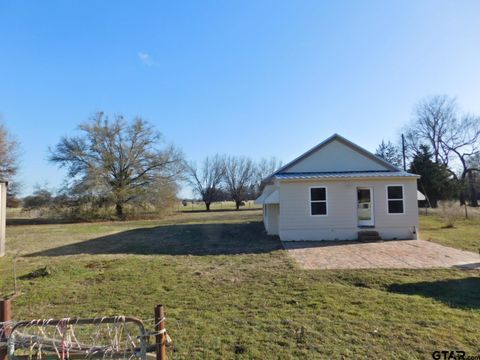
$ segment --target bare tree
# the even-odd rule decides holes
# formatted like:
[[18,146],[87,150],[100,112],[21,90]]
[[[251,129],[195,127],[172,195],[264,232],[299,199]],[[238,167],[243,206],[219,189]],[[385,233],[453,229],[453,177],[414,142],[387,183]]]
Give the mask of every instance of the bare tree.
[[262,182],[265,178],[273,173],[282,166],[282,162],[275,157],[271,157],[270,159],[262,158],[256,165],[254,175],[255,180],[256,196],[259,196],[265,186]]
[[376,155],[389,163],[394,166],[399,168],[402,167],[402,155],[400,149],[391,142],[389,140],[386,144],[383,139],[381,143],[377,148],[375,154]]
[[463,204],[465,195],[470,194],[470,202],[472,206],[478,206],[473,184],[473,172],[480,172],[480,167],[476,160],[480,155],[480,118],[472,115],[466,115],[460,120],[453,121],[446,134],[443,138],[441,144],[444,153],[448,154],[447,161],[447,165],[449,160],[453,160],[454,164],[458,164],[458,172],[451,171],[452,175],[459,180],[464,189],[460,198]]
[[87,193],[105,198],[110,197],[115,206],[117,218],[125,219],[124,206],[139,197],[143,196],[154,188],[159,186],[166,181],[176,181],[183,170],[183,161],[181,152],[172,146],[161,147],[163,142],[161,134],[148,123],[140,118],[136,118],[130,122],[125,121],[122,116],[116,116],[112,122],[102,113],[98,113],[89,121],[79,125],[80,136],[62,138],[55,148],[50,150],[50,161],[68,169],[68,176],[71,180],[69,185],[76,193]]
[[4,125],[0,123],[0,180],[9,182],[8,191],[8,199],[9,201],[16,197],[18,189],[18,184],[15,180],[19,167],[18,163],[19,155],[19,146],[16,140],[12,136]]
[[460,194],[460,200],[463,205],[465,197],[469,192],[472,205],[476,204],[475,196],[470,189],[475,188],[470,183],[472,178],[471,173],[480,171],[478,167],[471,162],[480,152],[480,117],[469,115],[461,116],[456,100],[443,95],[429,98],[420,102],[416,109],[414,121],[406,133],[406,138],[409,149],[417,153],[422,145],[427,145],[432,149],[435,162],[443,165],[447,168],[463,189]]
[[208,157],[204,160],[200,169],[197,168],[196,164],[192,163],[188,164],[187,167],[188,181],[192,187],[195,193],[201,196],[202,199],[205,204],[207,211],[210,211],[210,205],[215,200],[224,176],[224,158],[218,155],[218,154],[210,158]]
[[30,195],[23,198],[23,209],[29,210],[34,209],[39,209],[44,208],[50,206],[54,199],[53,193],[45,186],[42,186],[38,184],[35,187],[34,192]]
[[456,100],[445,95],[440,95],[424,99],[416,107],[413,122],[407,130],[405,136],[407,146],[411,155],[420,151],[420,145],[428,145],[432,150],[435,162],[440,163],[447,164],[448,153],[442,145],[449,130],[456,119],[458,108]]
[[252,183],[255,172],[255,167],[253,162],[250,158],[229,156],[224,162],[225,181],[227,190],[232,198],[235,202],[238,211],[243,200],[246,200],[246,196]]

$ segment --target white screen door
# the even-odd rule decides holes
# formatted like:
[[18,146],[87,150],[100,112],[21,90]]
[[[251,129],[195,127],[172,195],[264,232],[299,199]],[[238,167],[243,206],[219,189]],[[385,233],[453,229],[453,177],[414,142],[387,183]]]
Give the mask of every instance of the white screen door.
[[358,226],[374,226],[373,203],[373,193],[371,188],[365,187],[358,187],[357,190],[357,210]]

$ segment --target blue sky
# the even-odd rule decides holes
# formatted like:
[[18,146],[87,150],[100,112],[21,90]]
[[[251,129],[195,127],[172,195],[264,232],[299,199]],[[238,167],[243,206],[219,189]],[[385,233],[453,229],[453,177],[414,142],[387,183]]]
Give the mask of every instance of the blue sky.
[[190,1],[0,1],[0,116],[22,145],[21,174],[25,194],[29,193],[35,183],[47,183],[54,188],[61,183],[64,173],[46,162],[48,147],[56,144],[61,136],[73,134],[76,126],[97,111],[122,114],[130,118],[137,114],[155,124],[167,140],[181,147],[189,160],[198,160],[218,152],[250,156],[254,158],[275,156],[287,162],[335,132],[372,151],[382,139],[395,139],[403,125],[410,120],[413,107],[423,97],[436,94],[448,94],[457,97],[463,110],[480,114],[480,1]]

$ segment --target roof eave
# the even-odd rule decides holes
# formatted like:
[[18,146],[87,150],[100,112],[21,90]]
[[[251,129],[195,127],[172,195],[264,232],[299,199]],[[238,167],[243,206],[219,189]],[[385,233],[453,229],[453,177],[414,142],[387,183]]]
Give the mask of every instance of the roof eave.
[[300,178],[302,177],[293,177],[289,178],[283,177],[275,177],[278,181],[282,182],[287,181],[308,181],[315,180],[330,181],[353,180],[375,180],[408,179],[418,179],[422,176],[413,174],[410,176],[370,176],[366,177],[358,176],[346,177],[348,176],[342,177],[321,177],[323,176],[313,177],[315,176]]

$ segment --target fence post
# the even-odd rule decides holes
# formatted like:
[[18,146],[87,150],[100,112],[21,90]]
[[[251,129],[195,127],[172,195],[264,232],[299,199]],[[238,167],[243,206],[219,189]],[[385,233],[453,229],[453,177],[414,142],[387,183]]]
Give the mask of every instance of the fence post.
[[154,311],[155,309],[155,322],[156,342],[156,360],[167,360],[166,347],[165,319],[164,309],[163,305],[156,305]]
[[[10,321],[12,320],[11,303],[11,299],[5,299],[0,301],[0,323]],[[6,343],[9,335],[7,326],[3,325],[2,327],[0,324],[0,343],[2,342]],[[2,348],[0,345],[0,360],[7,360],[7,350],[6,346]]]

